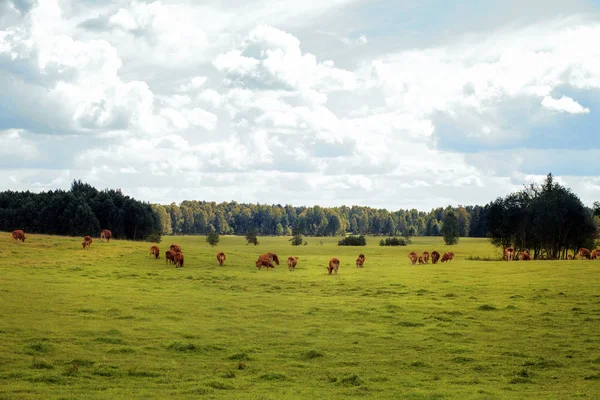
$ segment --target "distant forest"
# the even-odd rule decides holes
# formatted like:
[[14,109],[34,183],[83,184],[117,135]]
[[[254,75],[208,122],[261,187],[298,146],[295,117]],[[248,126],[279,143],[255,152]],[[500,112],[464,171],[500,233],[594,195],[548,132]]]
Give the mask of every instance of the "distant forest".
[[[506,245],[514,243],[512,230],[504,235],[503,226],[498,219],[513,209],[510,196],[506,201],[498,199],[484,206],[438,207],[426,213],[415,209],[391,211],[359,206],[334,207],[250,204],[231,202],[184,201],[180,204],[163,205],[140,202],[115,190],[100,191],[81,181],[74,181],[69,191],[59,190],[39,193],[6,191],[0,193],[0,230],[7,231],[22,229],[28,232],[79,236],[89,234],[98,235],[101,229],[110,229],[115,237],[136,240],[156,240],[162,235],[205,235],[212,232],[220,234],[245,235],[248,231],[260,235],[291,235],[297,233],[308,236],[336,236],[348,233],[385,236],[441,236],[445,217],[451,209],[457,217],[460,237],[496,237],[495,243]],[[585,208],[576,196],[567,191],[574,199],[571,203],[578,209],[571,212],[586,229],[586,235],[597,235],[590,225],[594,223],[594,213],[600,214],[600,206],[595,202],[595,209]],[[560,204],[547,204],[545,213],[563,215],[565,206]],[[522,218],[525,211],[519,209],[521,216],[510,214],[512,218]],[[534,224],[540,222],[539,218],[526,220]],[[527,193],[532,194],[535,186],[530,186]],[[495,232],[487,232],[490,223]],[[522,239],[518,244],[530,244]]]

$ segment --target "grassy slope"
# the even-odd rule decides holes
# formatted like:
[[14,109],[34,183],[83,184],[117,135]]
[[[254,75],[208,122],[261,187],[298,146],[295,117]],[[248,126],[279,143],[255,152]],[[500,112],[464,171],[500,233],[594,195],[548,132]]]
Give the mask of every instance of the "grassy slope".
[[[485,240],[465,239],[452,248],[458,259],[448,264],[411,266],[406,255],[409,251],[446,250],[440,238],[417,238],[411,247],[381,248],[372,237],[367,248],[338,247],[335,239],[324,239],[324,246],[316,246],[320,239],[308,238],[309,246],[292,247],[284,238],[261,238],[259,247],[246,246],[240,237],[222,237],[220,245],[212,250],[201,237],[163,238],[160,261],[149,258],[149,244],[114,240],[109,244],[95,240],[89,252],[82,250],[79,239],[30,234],[25,244],[11,244],[8,233],[0,233],[0,398],[17,399],[113,399],[192,398],[275,399],[323,398],[496,399],[600,397],[600,261],[480,262],[463,260],[466,255],[488,256],[496,252]],[[164,251],[170,243],[181,243],[186,258],[184,269],[164,265]],[[253,262],[260,252],[276,251],[283,263],[274,270],[257,272]],[[330,256],[341,258],[340,275],[328,277],[325,267]],[[301,257],[296,272],[289,272],[284,261],[290,254]],[[353,263],[360,251],[366,253],[365,269],[357,270]],[[220,249],[229,255],[224,267],[218,266],[215,256]]]

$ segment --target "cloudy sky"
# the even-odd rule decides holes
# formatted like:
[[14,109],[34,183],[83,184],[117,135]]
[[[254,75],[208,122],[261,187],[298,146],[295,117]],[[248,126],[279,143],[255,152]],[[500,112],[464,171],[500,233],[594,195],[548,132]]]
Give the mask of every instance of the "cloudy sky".
[[136,1],[114,0],[0,0],[0,190],[45,190],[69,187],[73,179],[81,179],[99,188],[118,188],[141,200],[164,203],[187,199],[313,205],[364,205],[427,210],[437,206],[487,203],[551,172],[589,204],[600,199],[600,0],[450,1],[440,0],[210,0]]

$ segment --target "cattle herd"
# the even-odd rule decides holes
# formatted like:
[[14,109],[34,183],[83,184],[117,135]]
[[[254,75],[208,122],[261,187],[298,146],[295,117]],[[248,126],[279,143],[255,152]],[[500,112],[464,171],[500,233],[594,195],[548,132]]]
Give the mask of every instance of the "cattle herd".
[[434,251],[430,254],[426,251],[420,256],[414,252],[409,253],[408,257],[413,265],[414,265],[418,262],[419,265],[428,263],[431,255],[431,258],[432,264],[436,264],[438,261],[442,262],[446,262],[454,260],[454,252],[447,252],[442,255],[440,260],[440,253]]
[[[591,250],[586,248],[581,247],[575,255],[568,254],[567,257],[568,260],[572,260],[578,257],[578,258],[582,259],[595,260],[600,258],[600,249]],[[507,247],[504,251],[504,259],[507,261],[512,261],[517,259],[521,261],[526,261],[531,260],[531,256],[528,250],[518,252],[518,253],[515,259],[516,250],[512,247]]]
[[[429,263],[430,257],[432,263],[453,261],[455,256],[453,252],[446,252],[442,255],[436,251],[430,253],[426,251],[420,255],[413,251],[407,255],[412,265],[418,264],[420,265]],[[165,263],[172,264],[177,268],[184,267],[184,255],[180,245],[173,243],[165,253]],[[273,263],[279,266],[279,259],[277,255],[273,253],[266,253],[259,256],[255,263],[259,271],[264,267],[268,270],[274,267]],[[569,254],[567,259],[572,260],[578,257],[581,259],[595,260],[600,258],[600,249],[590,250],[586,248],[580,248],[578,252],[573,256]],[[504,250],[504,260],[509,261],[517,259],[522,261],[531,260],[530,252],[526,251],[520,251],[515,259],[515,248],[509,247]],[[327,267],[328,275],[337,274],[340,266],[340,260],[337,258],[331,258]],[[26,238],[23,230],[15,230],[11,233],[13,241],[20,241],[24,243]],[[111,231],[107,229],[103,229],[100,233],[100,240],[109,242],[112,237]],[[298,257],[290,256],[288,259],[288,270],[294,271],[298,263]],[[92,237],[88,235],[83,238],[82,245],[83,249],[89,249],[93,241]],[[160,250],[158,246],[154,245],[150,247],[150,255],[158,259],[160,254]],[[363,268],[365,261],[365,254],[360,254],[356,260],[356,268]],[[223,266],[227,258],[225,253],[219,252],[216,257],[220,266]]]

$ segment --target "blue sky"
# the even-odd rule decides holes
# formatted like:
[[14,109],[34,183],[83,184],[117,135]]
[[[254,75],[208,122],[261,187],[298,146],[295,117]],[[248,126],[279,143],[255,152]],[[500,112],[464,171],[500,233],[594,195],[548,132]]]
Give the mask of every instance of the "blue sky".
[[588,204],[600,199],[600,159],[597,155],[600,100],[600,2],[596,0],[465,1],[411,0],[256,1],[252,2],[128,1],[124,0],[77,2],[69,0],[20,1],[0,1],[0,186],[0,190],[47,190],[68,187],[73,179],[82,179],[100,188],[118,188],[141,200],[164,203],[188,199],[332,206],[358,204],[378,207],[427,209],[450,204],[483,204],[552,173]]

